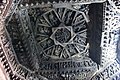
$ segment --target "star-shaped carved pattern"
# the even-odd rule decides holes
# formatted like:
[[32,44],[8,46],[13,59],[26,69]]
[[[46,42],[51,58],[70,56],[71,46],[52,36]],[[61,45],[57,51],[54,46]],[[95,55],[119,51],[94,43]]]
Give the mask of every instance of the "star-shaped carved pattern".
[[62,45],[60,46],[64,47],[71,41],[72,41],[73,38],[75,34],[73,31],[72,26],[66,26],[62,23],[58,26],[60,27],[52,28],[52,30],[53,34],[49,37],[52,39],[53,39],[55,44],[58,45]]

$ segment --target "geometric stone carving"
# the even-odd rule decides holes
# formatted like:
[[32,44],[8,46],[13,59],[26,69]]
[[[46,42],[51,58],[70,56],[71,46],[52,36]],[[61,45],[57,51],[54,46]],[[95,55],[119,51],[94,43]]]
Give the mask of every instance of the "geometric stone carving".
[[[82,79],[86,79],[86,80],[92,76],[97,69],[97,64],[91,60],[88,56],[89,54],[88,50],[87,37],[87,24],[89,20],[87,18],[88,9],[88,5],[82,5],[81,9],[77,10],[73,8],[69,8],[64,4],[60,7],[56,7],[57,3],[55,6],[54,4],[54,9],[51,7],[46,8],[44,5],[39,6],[39,7],[30,8],[26,8],[20,9],[17,13],[16,11],[15,17],[12,17],[13,20],[11,21],[7,27],[7,29],[10,35],[11,38],[12,36],[12,41],[13,47],[16,53],[16,56],[21,65],[27,68],[32,71],[34,71],[40,75],[45,77],[48,79],[80,79],[82,76]],[[20,24],[15,24],[15,23],[19,23]],[[25,62],[25,61],[29,61],[30,62]],[[12,28],[12,33],[11,31]]]
[[[16,4],[18,6],[14,6],[10,15],[7,19],[6,17],[7,25],[4,25],[2,21],[1,20],[2,18],[0,17],[0,30],[0,60],[5,70],[7,75],[9,76],[11,80],[39,80],[37,79],[44,80],[80,80],[78,79],[86,80],[90,79],[94,80],[99,79],[115,79],[115,80],[119,79],[119,71],[120,73],[119,67],[120,67],[118,63],[115,59],[110,63],[106,66],[104,65],[106,64],[108,59],[112,60],[105,55],[110,53],[106,52],[110,50],[106,50],[106,46],[102,45],[102,60],[104,67],[99,67],[99,64],[96,63],[89,58],[89,47],[88,34],[88,30],[89,24],[88,26],[89,18],[88,20],[89,14],[89,3],[93,3],[104,2],[104,0],[89,0],[85,1],[81,0],[75,1],[52,1],[48,2],[45,0],[44,2],[40,1],[37,1],[41,3],[37,3],[35,5],[33,0],[24,0],[23,2]],[[114,30],[110,25],[110,29],[105,23],[105,29],[107,28],[112,32],[113,32],[115,35],[118,30],[118,28],[114,27]],[[102,41],[106,44],[105,39],[107,30],[106,30],[104,31],[103,32],[103,36]],[[107,48],[111,47],[113,38],[112,38],[111,42]],[[104,12],[107,12],[108,4],[107,6],[103,6],[106,8]],[[28,2],[31,4],[22,5],[22,3],[25,3]],[[114,7],[111,3],[109,6],[112,5],[112,9]],[[108,17],[106,15],[105,13],[104,18]],[[112,33],[109,35],[112,36]],[[114,50],[116,49],[114,46]],[[113,18],[109,19],[112,20]],[[116,8],[119,9],[119,7]],[[107,20],[104,21],[107,22]]]
[[71,58],[76,56],[83,56],[80,54],[85,54],[86,46],[86,42],[87,34],[86,32],[87,30],[85,17],[82,12],[78,12],[74,10],[65,8],[58,8],[47,12],[41,16],[37,18],[36,26],[34,31],[37,42],[42,49],[45,55],[50,57],[53,58],[61,59],[64,58]]
[[[61,5],[61,7],[56,7],[57,4],[52,8],[48,6],[48,8],[44,7],[44,5],[42,5],[39,7],[30,8],[26,9],[21,9],[18,14],[19,16],[20,14],[20,23],[22,23],[23,33],[27,36],[29,36],[25,39],[29,41],[28,45],[34,45],[30,47],[30,49],[34,49],[36,46],[36,50],[38,50],[34,52],[31,52],[31,56],[33,55],[37,57],[32,60],[38,60],[34,63],[38,64],[38,67],[35,65],[33,66],[35,70],[38,69],[37,74],[38,73],[48,79],[79,79],[82,75],[82,79],[87,79],[90,78],[94,71],[95,72],[97,69],[97,64],[92,61],[92,60],[88,58],[89,53],[88,51],[88,47],[86,39],[87,39],[87,24],[88,20],[87,17],[88,7],[86,4],[80,11],[72,8],[68,8],[65,4]],[[35,47],[32,47],[34,46],[35,44]],[[81,68],[84,67],[83,69]]]
[[[104,65],[110,62],[111,61],[115,60],[117,56],[116,49],[117,51],[117,43],[119,36],[119,31],[120,27],[119,26],[119,22],[120,16],[119,15],[120,13],[116,12],[113,6],[114,6],[114,2],[112,1],[108,1],[110,2],[107,2],[105,6],[104,21],[104,27],[102,35],[102,39],[101,43],[102,51],[101,64]],[[117,7],[116,5],[115,7]]]

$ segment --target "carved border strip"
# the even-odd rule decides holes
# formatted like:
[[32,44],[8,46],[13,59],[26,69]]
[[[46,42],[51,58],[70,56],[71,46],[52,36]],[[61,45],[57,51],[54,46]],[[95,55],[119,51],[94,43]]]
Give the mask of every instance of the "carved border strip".
[[[1,50],[0,54],[0,58],[6,72],[6,76],[10,76],[8,77],[13,80],[15,79],[16,80],[16,79],[21,80],[29,79],[31,76],[34,77],[38,78],[36,77],[38,76],[34,75],[34,73],[30,71],[21,65],[19,63],[16,58],[14,50],[13,50],[11,42],[6,30],[4,26],[4,22],[1,23],[2,26],[0,28],[0,43],[1,41],[0,46],[1,44],[0,48],[1,46],[0,50]],[[39,75],[39,79],[44,80],[44,77],[40,76]]]
[[113,7],[111,3],[110,5],[108,1],[105,6],[104,21],[104,25],[103,23],[104,28],[103,29],[102,38],[101,45],[102,49],[101,64],[102,65],[104,66],[111,61],[115,60],[117,55],[116,51],[117,47],[117,43],[119,35],[119,31],[120,27],[119,28],[119,23],[120,15],[119,17],[120,14],[119,13],[115,11],[114,7]]

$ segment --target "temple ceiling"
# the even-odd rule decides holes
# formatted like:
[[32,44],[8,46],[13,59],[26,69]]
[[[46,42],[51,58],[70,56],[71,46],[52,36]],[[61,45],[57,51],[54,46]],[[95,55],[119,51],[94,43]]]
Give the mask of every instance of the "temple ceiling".
[[71,1],[67,0],[63,1],[54,0],[26,0],[20,1],[22,0],[8,1],[2,0],[0,3],[0,8],[1,14],[0,21],[1,19],[0,35],[1,39],[0,40],[0,51],[1,51],[0,55],[1,61],[5,67],[6,72],[10,79],[11,80],[21,80],[19,79],[28,80],[57,80],[55,79],[62,80],[108,80],[110,79],[119,80],[119,77],[116,78],[120,73],[118,61],[117,53],[116,53],[119,36],[119,21],[120,17],[119,6],[119,1],[93,0],[81,0]]

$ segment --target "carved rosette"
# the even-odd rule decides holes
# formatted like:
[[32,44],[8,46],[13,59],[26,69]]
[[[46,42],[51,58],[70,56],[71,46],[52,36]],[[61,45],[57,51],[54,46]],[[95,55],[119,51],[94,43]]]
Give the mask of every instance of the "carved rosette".
[[51,10],[45,13],[40,16],[37,17],[36,26],[37,27],[33,26],[35,35],[35,38],[38,44],[39,47],[40,45],[42,52],[41,50],[41,54],[43,54],[51,58],[58,59],[64,59],[76,57],[80,57],[84,56],[87,52],[86,46],[87,30],[86,22],[85,17],[86,17],[84,13],[80,11],[76,11],[71,9],[66,8],[62,7],[64,8],[59,8]]

